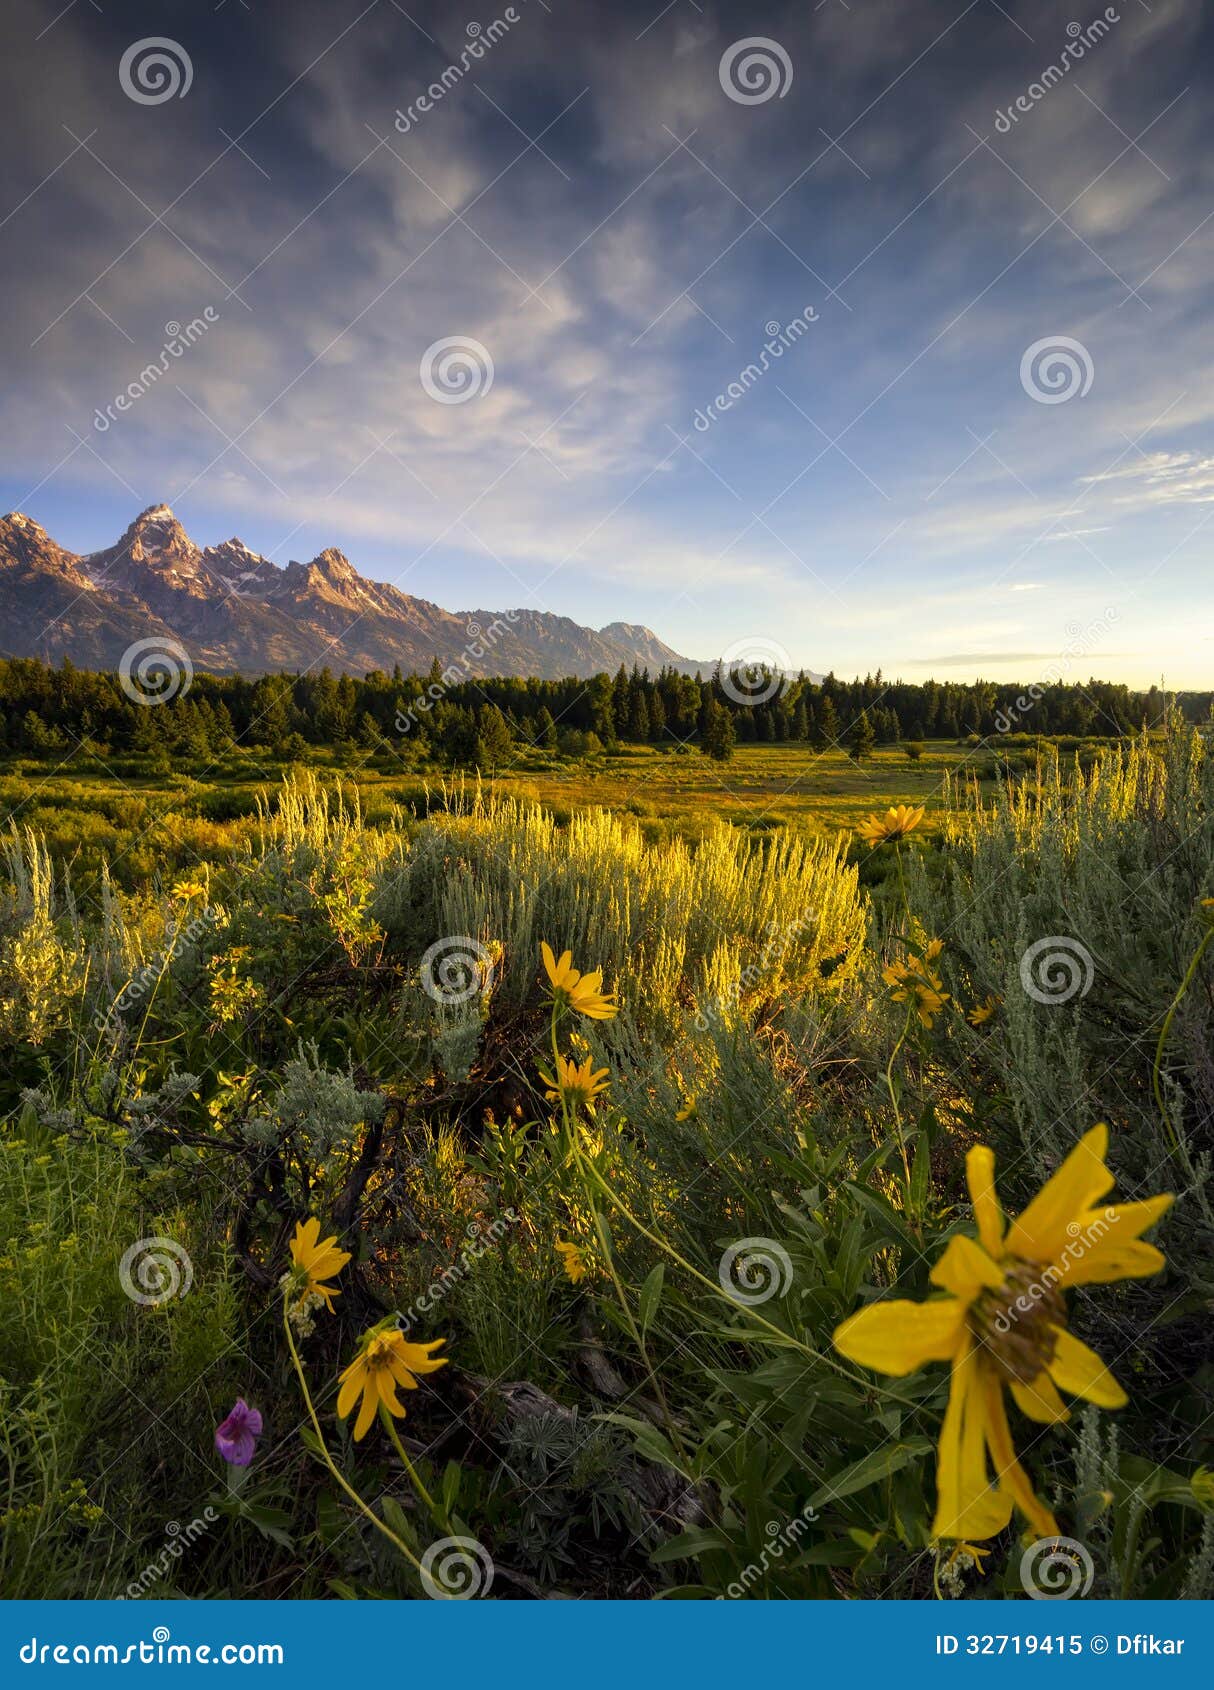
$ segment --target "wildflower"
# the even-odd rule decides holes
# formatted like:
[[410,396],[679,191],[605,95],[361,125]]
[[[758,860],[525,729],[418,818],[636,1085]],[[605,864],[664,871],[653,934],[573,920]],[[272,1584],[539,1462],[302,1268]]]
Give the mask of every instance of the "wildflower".
[[943,982],[940,976],[924,964],[911,962],[889,964],[882,972],[882,978],[893,989],[891,993],[893,1001],[912,1005],[924,1029],[930,1030],[934,1023],[934,1017],[940,1013],[950,997],[943,989]]
[[683,1122],[697,1118],[697,1104],[695,1096],[690,1096],[681,1108],[676,1113],[676,1121]]
[[589,1057],[580,1065],[558,1055],[556,1059],[557,1074],[555,1078],[541,1070],[541,1077],[549,1088],[546,1094],[548,1101],[561,1101],[571,1107],[581,1104],[592,1110],[595,1099],[606,1091],[609,1084],[607,1067],[592,1072],[592,1061]]
[[859,836],[868,844],[875,847],[887,842],[895,844],[916,828],[924,818],[924,806],[897,805],[889,807],[884,818],[874,814],[864,820],[857,829]]
[[[1034,1494],[1029,1478],[1016,1459],[1003,1394],[1005,1387],[1026,1417],[1049,1425],[1069,1418],[1057,1387],[1108,1409],[1123,1406],[1127,1397],[1098,1356],[1066,1329],[1065,1288],[1154,1275],[1164,1264],[1163,1254],[1139,1238],[1171,1205],[1167,1195],[1114,1207],[1095,1207],[1115,1183],[1105,1163],[1108,1129],[1100,1124],[1087,1133],[1021,1215],[1006,1227],[994,1186],[994,1152],[982,1145],[967,1153],[967,1176],[979,1237],[953,1236],[929,1277],[947,1295],[921,1303],[894,1298],[860,1310],[835,1330],[834,1346],[851,1361],[900,1378],[931,1361],[951,1361],[951,1388],[938,1447],[936,1537],[982,1541],[1004,1529],[1015,1504],[1038,1537],[1059,1535],[1054,1517]],[[988,1477],[988,1452],[996,1477]]]
[[971,1025],[976,1028],[981,1026],[991,1019],[1002,1002],[1001,998],[995,994],[989,994],[982,1003],[975,1006],[968,1012],[967,1018]]
[[1206,925],[1214,926],[1214,897],[1208,897],[1200,900],[1198,905],[1199,917]]
[[351,1258],[351,1254],[336,1247],[336,1235],[320,1240],[320,1222],[315,1216],[298,1224],[289,1246],[293,1265],[282,1282],[293,1297],[295,1308],[303,1312],[322,1303],[333,1313],[333,1298],[340,1294],[336,1287],[325,1282],[342,1270]]
[[175,899],[187,902],[196,898],[205,898],[207,889],[196,879],[183,878],[175,883],[171,889],[171,896]]
[[234,1466],[244,1467],[249,1465],[255,1452],[257,1438],[262,1434],[263,1422],[260,1412],[249,1406],[243,1398],[238,1398],[230,1412],[216,1429],[214,1436],[215,1448],[225,1461]]
[[342,1419],[348,1418],[360,1396],[362,1400],[353,1434],[356,1442],[364,1437],[381,1405],[395,1418],[403,1418],[406,1410],[395,1394],[397,1386],[409,1391],[417,1388],[417,1375],[435,1372],[446,1364],[446,1358],[434,1358],[431,1353],[447,1341],[443,1339],[421,1344],[409,1342],[398,1328],[381,1325],[364,1334],[358,1355],[340,1376],[341,1387],[336,1411]]
[[583,1250],[576,1244],[572,1242],[557,1240],[555,1247],[562,1260],[562,1267],[569,1281],[576,1285],[587,1275],[588,1270]]
[[541,944],[542,960],[552,987],[554,1000],[598,1021],[612,1018],[619,1012],[614,993],[603,994],[601,969],[583,975],[572,967],[572,953],[567,949],[557,961],[547,941]]

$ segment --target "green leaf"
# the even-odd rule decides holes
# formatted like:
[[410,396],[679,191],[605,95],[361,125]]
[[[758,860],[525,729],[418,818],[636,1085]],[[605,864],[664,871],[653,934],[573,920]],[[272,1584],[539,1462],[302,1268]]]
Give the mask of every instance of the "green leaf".
[[873,1451],[844,1469],[816,1491],[810,1499],[809,1505],[816,1508],[842,1499],[873,1484],[883,1481],[902,1468],[919,1459],[933,1449],[931,1439],[916,1437],[895,1445]]
[[640,1290],[638,1299],[642,1337],[646,1334],[660,1302],[664,1283],[665,1263],[660,1261],[647,1277]]

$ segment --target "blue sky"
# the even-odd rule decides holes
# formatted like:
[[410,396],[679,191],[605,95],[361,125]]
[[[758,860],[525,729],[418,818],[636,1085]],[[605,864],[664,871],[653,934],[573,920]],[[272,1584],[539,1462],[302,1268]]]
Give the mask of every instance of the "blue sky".
[[[1214,673],[1210,556],[1214,511],[1214,356],[1207,308],[1214,244],[1208,29],[1198,0],[1124,0],[1116,7],[915,0],[729,5],[516,0],[514,7],[249,0],[115,8],[10,0],[2,25],[9,127],[0,171],[5,359],[1,504],[26,511],[74,550],[110,544],[140,507],[166,500],[201,544],[236,535],[281,563],[337,544],[366,573],[454,609],[530,605],[588,622],[645,621],[682,653],[707,660],[749,638],[817,670],[1029,680],[1046,671],[1207,687]],[[127,48],[152,35],[173,42],[181,96],[161,100],[120,64]],[[173,338],[165,326],[202,320],[206,330],[121,414],[104,412]],[[440,341],[466,347],[465,388],[444,388]]]

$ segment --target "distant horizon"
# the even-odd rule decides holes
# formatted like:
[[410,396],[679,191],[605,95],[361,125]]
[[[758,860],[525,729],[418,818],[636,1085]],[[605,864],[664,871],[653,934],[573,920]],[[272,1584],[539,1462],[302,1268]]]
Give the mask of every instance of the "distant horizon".
[[[66,545],[61,537],[31,511],[16,509],[3,513],[3,520],[19,515],[37,523],[53,542],[81,557],[93,555],[115,545],[140,517],[158,509],[168,510],[181,525],[189,538],[203,550],[233,541],[248,545],[244,535],[223,533],[219,538],[200,540],[167,500],[153,500],[125,522],[110,539],[99,545]],[[938,677],[932,672],[919,676],[904,675],[900,672],[888,673],[884,664],[878,663],[863,671],[842,672],[830,665],[804,663],[782,671],[790,675],[802,675],[816,682],[832,676],[841,682],[859,681],[879,674],[889,685],[921,685]],[[1188,696],[1214,692],[1214,676],[1209,683],[1168,684],[1164,675],[1142,683],[1129,681],[1120,676],[1090,671],[1082,679],[1099,684],[1121,685],[1146,693],[1152,691]],[[700,658],[681,649],[661,630],[622,615],[600,625],[582,624],[598,632],[623,624],[643,627],[672,649],[682,661],[696,663],[706,675],[722,660],[720,656]],[[1045,684],[1040,674],[998,677],[980,670],[967,674],[963,681],[954,676],[941,679],[965,685],[988,684],[1011,690]],[[342,554],[362,576],[378,585],[396,586],[395,582],[368,574],[342,544],[330,543],[311,556],[287,559],[280,563],[253,545],[248,546],[249,551],[283,569],[288,562],[311,563],[325,551],[336,551]],[[453,605],[427,600],[445,611],[465,614],[491,610],[499,614],[536,607],[519,605]],[[921,660],[927,669],[959,669],[972,662],[986,660],[983,654],[972,653],[947,659]],[[559,610],[549,610],[547,614],[566,616],[576,623],[577,617]],[[1010,662],[1025,660],[1015,654],[1004,654],[1003,661]],[[220,674],[225,672],[208,670],[204,664],[197,666],[200,673]],[[1083,684],[1077,679],[1059,676],[1070,684]],[[288,668],[271,672],[290,674],[297,672]],[[5,653],[0,644],[0,656],[11,656]]]

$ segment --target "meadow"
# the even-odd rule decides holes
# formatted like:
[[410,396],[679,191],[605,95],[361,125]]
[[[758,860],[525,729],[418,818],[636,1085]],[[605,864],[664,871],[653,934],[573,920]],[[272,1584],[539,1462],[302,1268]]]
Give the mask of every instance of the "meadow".
[[1014,1598],[1080,1585],[1093,1596],[1214,1597],[1214,1216],[1208,1195],[1214,1100],[1214,754],[1199,732],[1175,722],[1151,737],[1065,744],[929,741],[917,759],[891,746],[862,761],[802,745],[743,745],[729,763],[641,745],[587,760],[528,754],[491,779],[429,772],[347,746],[293,761],[242,754],[165,769],[91,752],[9,757],[0,770],[0,801],[13,820],[0,873],[0,1228],[1,1594],[11,1597]]

